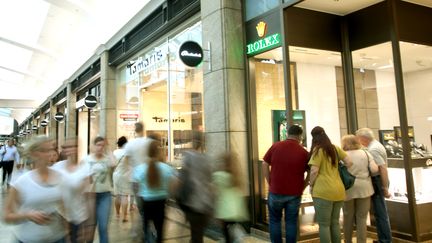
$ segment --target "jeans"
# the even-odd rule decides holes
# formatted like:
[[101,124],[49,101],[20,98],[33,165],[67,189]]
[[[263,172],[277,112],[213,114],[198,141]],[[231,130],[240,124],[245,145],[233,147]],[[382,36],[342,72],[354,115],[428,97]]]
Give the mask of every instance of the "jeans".
[[[63,238],[54,242],[51,243],[66,243],[66,242],[65,238]],[[25,243],[23,242],[19,240],[18,239],[18,243]]]
[[374,215],[375,219],[377,232],[378,236],[378,242],[385,243],[392,242],[392,238],[391,231],[390,222],[388,217],[386,203],[384,198],[384,194],[382,190],[382,185],[381,178],[378,174],[378,176],[372,176],[372,182],[374,190],[374,193],[371,198],[372,204],[372,211]]
[[335,243],[341,243],[341,237],[340,226],[339,222],[340,212],[344,202],[342,201],[331,201],[320,198],[313,198],[315,212],[317,221],[319,225],[319,232],[320,242]]
[[101,243],[107,243],[109,242],[108,237],[108,226],[111,209],[111,200],[112,202],[111,193],[109,192],[103,192],[101,193],[96,193],[96,220],[98,225],[99,241]]
[[282,243],[281,220],[282,216],[282,212],[284,209],[285,217],[285,225],[286,243],[296,242],[297,240],[298,216],[301,199],[301,196],[294,196],[288,195],[276,194],[269,192],[268,201],[268,206],[270,221],[269,227],[270,229],[270,236],[272,243]]
[[180,205],[180,206],[183,211],[185,215],[186,219],[190,224],[191,239],[190,242],[193,243],[203,243],[204,233],[205,228],[209,222],[210,218],[208,215],[198,212],[186,206],[182,205]]
[[143,230],[145,238],[145,242],[154,242],[150,229],[149,224],[151,220],[154,225],[157,234],[156,241],[158,243],[162,243],[163,233],[163,229],[165,217],[165,204],[166,200],[164,198],[163,200],[151,201],[143,201],[143,207],[144,211],[145,217],[142,218],[143,224]]
[[[6,180],[8,187],[11,180],[11,176],[13,171],[14,165],[14,161],[3,161],[1,162],[0,163],[0,168],[3,168],[3,173],[2,184],[3,186]],[[7,180],[6,178],[7,176]]]

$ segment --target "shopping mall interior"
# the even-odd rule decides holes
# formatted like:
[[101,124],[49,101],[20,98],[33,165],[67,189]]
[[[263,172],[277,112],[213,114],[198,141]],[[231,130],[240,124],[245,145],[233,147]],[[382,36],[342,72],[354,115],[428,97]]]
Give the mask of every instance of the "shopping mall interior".
[[[271,189],[262,170],[265,154],[273,144],[287,140],[287,127],[297,123],[304,131],[300,143],[308,152],[313,144],[312,129],[317,126],[323,127],[334,146],[342,146],[341,138],[362,128],[368,127],[385,150],[389,197],[385,199],[393,242],[432,242],[432,189],[428,189],[432,179],[432,73],[432,0],[134,0],[110,1],[98,0],[3,0],[0,6],[0,145],[13,139],[21,157],[14,165],[14,173],[19,173],[29,160],[21,150],[34,139],[43,135],[52,138],[58,155],[72,137],[76,139],[77,161],[82,161],[95,150],[95,138],[104,136],[108,149],[114,150],[119,137],[123,136],[129,140],[136,138],[135,123],[142,122],[145,127],[145,135],[156,138],[164,162],[174,170],[181,169],[185,153],[193,148],[194,134],[201,131],[205,136],[205,153],[216,162],[218,155],[229,152],[238,159],[240,177],[246,180],[240,191],[245,198],[249,217],[242,225],[245,235],[242,242],[269,242],[269,195]],[[298,214],[297,242],[319,242],[320,232],[312,193],[308,185],[302,194]],[[174,200],[169,199],[166,228],[163,242],[190,242],[189,226]],[[109,239],[114,242],[133,242],[133,222],[123,223],[111,216],[109,227]],[[210,222],[203,242],[223,242],[219,223],[215,220]],[[379,240],[377,220],[372,212],[367,216],[367,243]],[[14,242],[14,226],[1,220],[0,242]],[[8,191],[4,185],[0,200],[1,208],[5,207]],[[344,216],[341,212],[339,220],[342,228]]]

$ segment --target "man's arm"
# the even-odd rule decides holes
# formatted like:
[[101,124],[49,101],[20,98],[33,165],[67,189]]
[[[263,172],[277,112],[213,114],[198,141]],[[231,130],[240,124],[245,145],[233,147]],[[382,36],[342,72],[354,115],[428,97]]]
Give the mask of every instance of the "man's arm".
[[385,197],[388,198],[392,197],[391,196],[388,189],[389,185],[388,174],[387,166],[384,164],[385,165],[380,165],[379,168],[382,185],[382,189]]
[[268,184],[270,185],[270,166],[267,162],[263,161],[262,164],[262,171],[263,175],[265,178]]
[[304,183],[303,192],[308,185],[309,185],[310,176],[311,172],[310,174],[311,171],[309,167],[306,172],[307,172],[307,175],[305,179],[304,178]]
[[20,158],[19,153],[17,148],[15,146],[15,163],[20,163]]

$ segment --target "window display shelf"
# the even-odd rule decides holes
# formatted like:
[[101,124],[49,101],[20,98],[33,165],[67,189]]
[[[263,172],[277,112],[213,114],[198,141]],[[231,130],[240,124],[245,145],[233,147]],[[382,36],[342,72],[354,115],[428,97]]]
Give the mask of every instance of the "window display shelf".
[[[411,160],[411,164],[412,168],[415,168],[428,167],[432,166],[432,157],[427,157],[425,158],[412,158]],[[403,158],[388,158],[388,168],[404,168],[404,163]]]

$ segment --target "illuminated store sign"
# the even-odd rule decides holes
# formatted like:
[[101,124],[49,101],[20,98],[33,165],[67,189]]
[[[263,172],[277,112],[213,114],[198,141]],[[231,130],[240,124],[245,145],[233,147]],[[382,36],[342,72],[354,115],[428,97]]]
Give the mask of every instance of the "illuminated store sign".
[[40,124],[41,126],[42,127],[46,127],[48,125],[48,121],[44,120],[43,121],[42,120]]
[[277,33],[270,36],[268,36],[253,43],[247,45],[247,54],[250,55],[267,50],[271,49],[280,45],[281,41],[280,35],[281,34]]
[[271,12],[263,16],[258,19],[249,20],[246,24],[246,52],[248,56],[256,55],[263,52],[273,49],[282,45],[281,24],[281,17],[279,11],[274,11],[276,12]]
[[136,79],[140,73],[147,75],[166,64],[167,51],[165,47],[164,49],[157,49],[143,56],[142,56],[135,60],[129,62],[127,66],[126,75],[126,81],[127,83],[132,80]]
[[59,122],[63,120],[64,118],[64,114],[60,112],[58,112],[54,115],[54,119]]
[[97,102],[97,97],[93,95],[89,95],[85,97],[84,101],[84,105],[88,108],[93,108],[97,106],[98,100]]
[[188,66],[192,67],[196,67],[197,66],[202,62],[203,58],[203,50],[199,44],[193,41],[186,41],[180,46],[179,51],[179,56],[183,63]]

